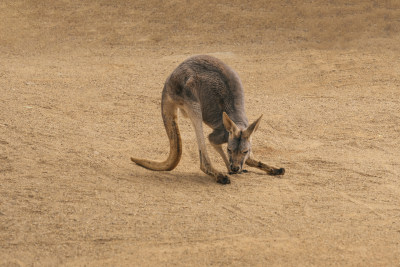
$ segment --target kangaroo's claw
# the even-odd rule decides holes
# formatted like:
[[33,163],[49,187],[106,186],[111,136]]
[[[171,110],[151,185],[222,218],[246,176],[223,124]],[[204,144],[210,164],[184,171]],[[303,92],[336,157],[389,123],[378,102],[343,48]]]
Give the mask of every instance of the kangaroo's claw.
[[230,184],[230,180],[228,176],[220,174],[219,176],[218,174],[217,181],[218,183],[223,184]]
[[278,169],[274,169],[271,173],[271,175],[284,175],[285,171],[285,170],[284,168],[280,168]]

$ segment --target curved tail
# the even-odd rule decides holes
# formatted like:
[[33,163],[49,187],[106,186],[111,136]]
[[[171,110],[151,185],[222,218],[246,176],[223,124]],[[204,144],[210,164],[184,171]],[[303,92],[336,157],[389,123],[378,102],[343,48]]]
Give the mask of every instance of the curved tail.
[[169,171],[174,169],[178,164],[181,158],[182,152],[182,143],[179,128],[177,122],[177,106],[173,102],[171,98],[167,95],[166,88],[164,87],[161,106],[162,110],[162,116],[164,123],[165,128],[170,142],[170,150],[168,158],[165,161],[161,162],[144,159],[135,158],[131,157],[131,160],[140,166],[151,170],[160,171]]

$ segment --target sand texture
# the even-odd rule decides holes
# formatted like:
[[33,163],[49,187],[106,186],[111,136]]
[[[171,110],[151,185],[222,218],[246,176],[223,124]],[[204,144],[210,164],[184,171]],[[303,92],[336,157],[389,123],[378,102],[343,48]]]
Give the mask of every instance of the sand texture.
[[[120,1],[43,1],[3,0],[0,6],[0,266],[351,266],[400,266],[400,1],[380,1],[260,1],[223,0],[219,1],[172,0]],[[253,152],[259,159],[274,166],[287,168],[284,177],[273,177],[250,167],[247,174],[231,175],[231,185],[221,185],[200,171],[196,137],[189,119],[178,116],[183,142],[183,157],[177,168],[169,172],[152,172],[130,162],[131,156],[160,160],[167,158],[169,145],[160,113],[161,92],[165,80],[178,64],[196,53],[217,56],[237,71],[244,85],[246,112],[250,122],[264,114],[260,127],[253,136]],[[223,161],[208,143],[209,154],[217,170],[226,171]],[[211,131],[205,126],[205,135]]]

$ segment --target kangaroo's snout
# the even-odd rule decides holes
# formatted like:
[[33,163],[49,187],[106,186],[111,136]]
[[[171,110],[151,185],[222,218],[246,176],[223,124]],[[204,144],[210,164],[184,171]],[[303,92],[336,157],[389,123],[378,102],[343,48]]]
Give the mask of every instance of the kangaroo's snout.
[[238,166],[233,166],[232,165],[231,170],[233,173],[238,173],[240,169],[240,167]]
[[242,168],[240,164],[235,164],[231,163],[229,167],[230,171],[229,173],[232,174],[236,174],[241,172]]

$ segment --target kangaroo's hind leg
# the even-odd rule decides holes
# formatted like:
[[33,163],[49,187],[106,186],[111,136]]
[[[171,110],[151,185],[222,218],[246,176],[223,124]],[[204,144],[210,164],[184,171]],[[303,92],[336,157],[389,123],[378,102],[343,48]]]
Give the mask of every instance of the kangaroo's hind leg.
[[205,140],[203,132],[202,119],[202,115],[199,103],[193,102],[189,105],[184,106],[185,111],[188,115],[192,122],[195,130],[199,150],[200,162],[200,169],[205,173],[215,178],[218,183],[225,184],[229,184],[230,180],[228,176],[214,169],[209,158],[206,148]]
[[272,167],[260,161],[256,160],[251,156],[246,160],[246,164],[249,166],[257,168],[265,171],[267,174],[272,175],[282,175],[285,173],[285,169],[283,168],[278,168]]

